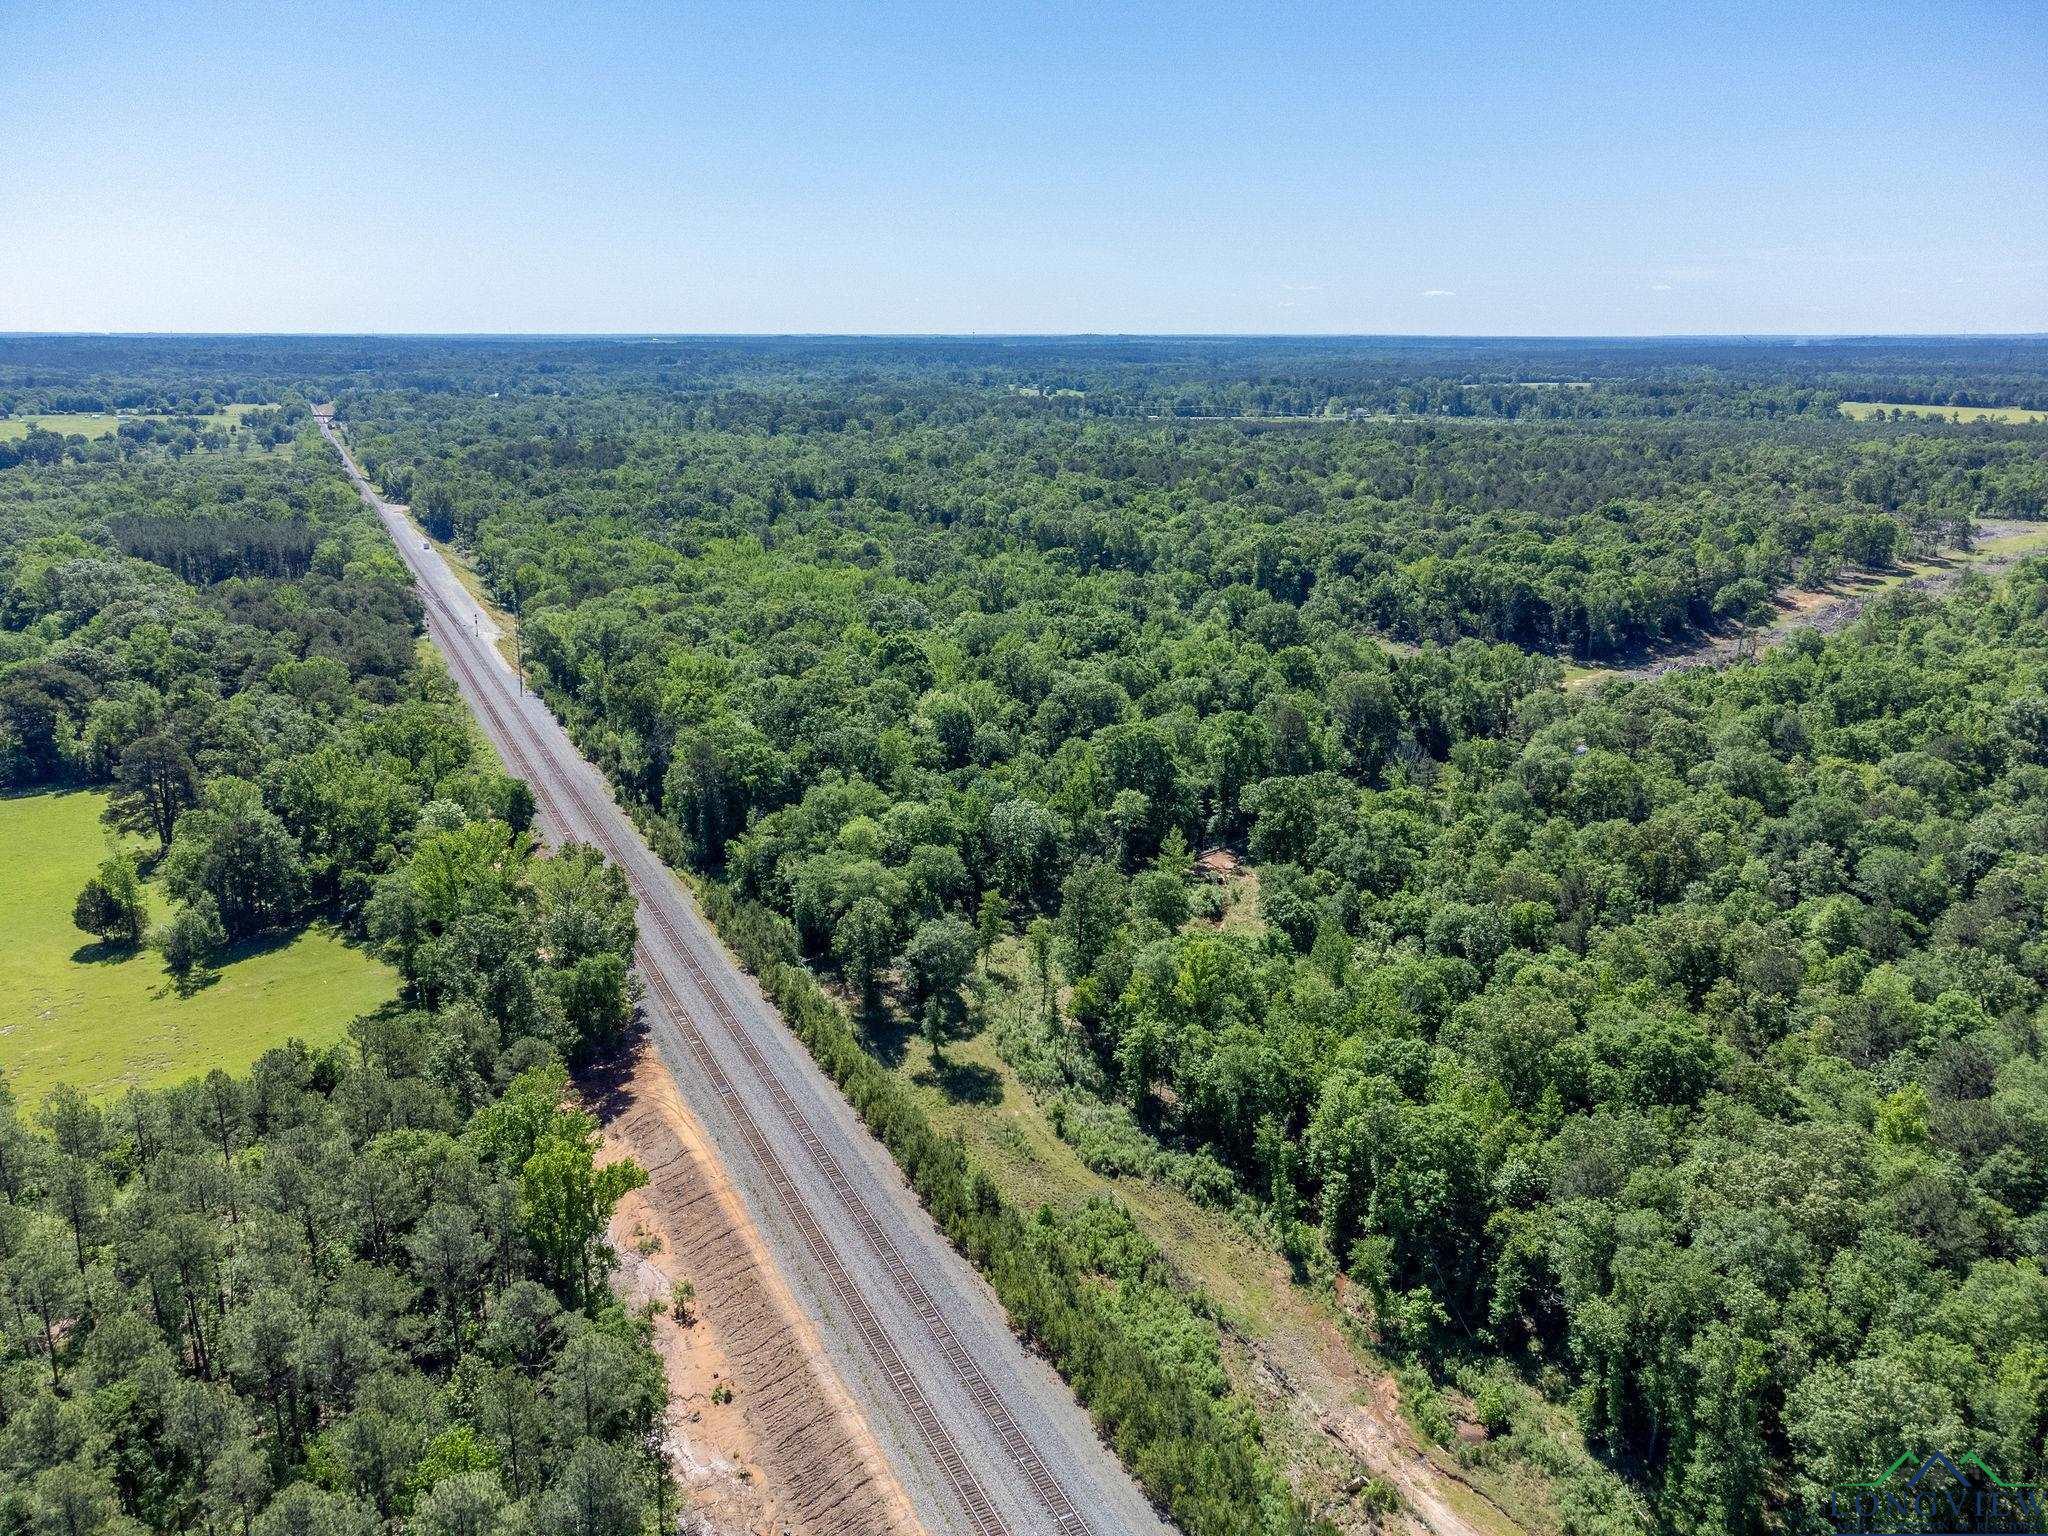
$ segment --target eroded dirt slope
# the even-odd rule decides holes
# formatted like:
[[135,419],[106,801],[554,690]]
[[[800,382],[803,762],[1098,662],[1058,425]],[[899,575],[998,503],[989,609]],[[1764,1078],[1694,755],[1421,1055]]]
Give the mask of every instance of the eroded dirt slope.
[[[830,1372],[824,1352],[763,1253],[740,1204],[721,1178],[667,1071],[638,1046],[625,1066],[583,1086],[603,1124],[606,1156],[630,1155],[649,1172],[650,1184],[621,1203],[610,1234],[621,1260],[614,1287],[632,1307],[658,1301],[666,1310],[653,1322],[672,1391],[669,1446],[698,1530],[798,1536],[922,1536],[911,1510],[850,1399]],[[675,1290],[686,1280],[695,1294],[679,1309]]]

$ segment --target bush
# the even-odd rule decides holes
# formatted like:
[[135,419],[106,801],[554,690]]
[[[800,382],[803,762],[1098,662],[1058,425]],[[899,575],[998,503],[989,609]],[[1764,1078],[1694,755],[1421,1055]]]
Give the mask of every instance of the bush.
[[153,942],[161,952],[169,969],[176,975],[183,976],[201,966],[226,943],[226,934],[217,910],[210,898],[202,896],[178,910],[154,935]]
[[1498,1437],[1512,1428],[1514,1404],[1510,1391],[1499,1381],[1488,1379],[1480,1384],[1473,1394],[1475,1419],[1489,1436]]
[[74,905],[73,919],[76,926],[108,943],[136,944],[141,940],[146,920],[146,906],[134,859],[123,851],[109,857],[81,891]]

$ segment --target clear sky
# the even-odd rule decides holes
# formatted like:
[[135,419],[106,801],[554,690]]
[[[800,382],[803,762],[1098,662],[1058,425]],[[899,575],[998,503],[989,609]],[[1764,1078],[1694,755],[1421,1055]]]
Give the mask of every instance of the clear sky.
[[0,330],[1591,333],[2048,331],[2048,0],[1760,0],[1556,0],[1266,5],[1185,0],[961,0],[940,4],[319,3],[136,5],[0,0]]

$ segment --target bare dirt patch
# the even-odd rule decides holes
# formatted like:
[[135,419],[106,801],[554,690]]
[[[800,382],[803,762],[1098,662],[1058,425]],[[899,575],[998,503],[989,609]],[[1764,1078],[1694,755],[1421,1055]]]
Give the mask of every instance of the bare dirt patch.
[[[630,1306],[659,1303],[667,1309],[653,1318],[654,1342],[670,1378],[670,1450],[698,1531],[751,1532],[758,1536],[921,1536],[921,1529],[860,1416],[828,1365],[822,1345],[788,1292],[665,1067],[643,1041],[616,1068],[582,1085],[602,1123],[606,1156],[630,1155],[648,1171],[650,1184],[621,1202],[609,1235],[622,1260],[614,1287]],[[687,1322],[677,1315],[676,1287],[685,1280],[694,1288]]]
[[2048,550],[2048,524],[1987,518],[1979,523],[1974,548],[1907,562],[1891,573],[1853,572],[1828,588],[1788,590],[1779,596],[1773,621],[1748,635],[1725,634],[1708,637],[1692,645],[1625,667],[1591,667],[1573,670],[1568,687],[1591,687],[1610,680],[1646,681],[1677,671],[1722,666],[1747,654],[1774,646],[1805,629],[1831,635],[1848,627],[1876,599],[1893,590],[1911,590],[1939,594],[1953,588],[1966,574],[1994,575],[2027,556]]
[[[1422,1441],[1405,1420],[1395,1379],[1361,1357],[1325,1307],[1288,1282],[1284,1270],[1274,1267],[1260,1298],[1266,1327],[1257,1335],[1226,1322],[1225,1345],[1234,1380],[1259,1403],[1262,1420],[1288,1439],[1298,1487],[1340,1531],[1361,1533],[1392,1528],[1419,1536],[1500,1536],[1533,1528],[1509,1512],[1447,1455]],[[1376,1518],[1352,1500],[1373,1477],[1394,1489],[1399,1507]],[[1539,1491],[1524,1501],[1536,1506],[1534,1529],[1547,1525]]]

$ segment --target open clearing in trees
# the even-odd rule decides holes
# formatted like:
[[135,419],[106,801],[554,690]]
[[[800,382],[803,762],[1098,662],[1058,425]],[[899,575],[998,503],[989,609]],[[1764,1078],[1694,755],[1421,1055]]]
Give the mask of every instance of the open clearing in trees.
[[2025,424],[2048,421],[2048,411],[2015,407],[1983,407],[1860,401],[1844,401],[1840,407],[1842,414],[1857,421],[1870,420],[1881,413],[1896,412],[1910,416],[1970,423],[1989,421],[2007,424]]
[[[0,441],[24,438],[31,430],[40,429],[62,436],[79,436],[91,440],[113,436],[123,420],[162,420],[174,418],[164,413],[57,412],[0,418]],[[212,412],[194,414],[204,430],[234,430],[249,413],[266,407],[258,404],[236,403]]]
[[243,1072],[263,1051],[294,1037],[319,1046],[342,1038],[351,1019],[384,1006],[396,996],[396,978],[389,968],[321,925],[230,949],[213,977],[182,995],[155,950],[105,947],[72,925],[75,895],[105,856],[107,835],[99,820],[105,796],[80,792],[0,798],[0,950],[0,1064],[20,1100],[33,1104],[59,1082],[69,1082],[96,1097],[176,1081],[217,1067]]

